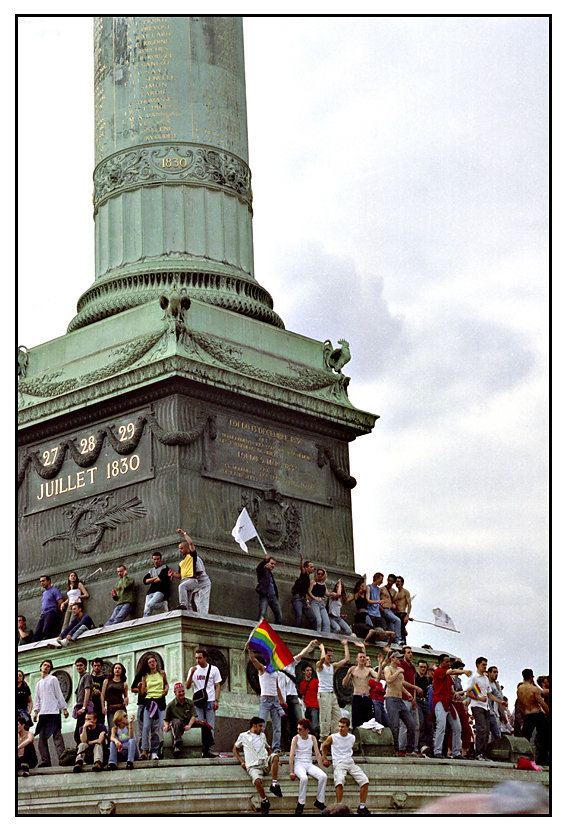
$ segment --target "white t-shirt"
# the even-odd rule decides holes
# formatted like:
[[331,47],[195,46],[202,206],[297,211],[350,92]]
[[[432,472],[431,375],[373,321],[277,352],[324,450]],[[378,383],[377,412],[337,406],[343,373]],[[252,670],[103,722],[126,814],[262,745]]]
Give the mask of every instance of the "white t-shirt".
[[328,611],[329,615],[339,618],[341,615],[342,601],[340,597],[338,598],[329,598],[328,603]]
[[[468,685],[468,689],[473,688],[476,684],[480,690],[482,696],[487,696],[488,692],[491,692],[490,683],[487,676],[475,672],[469,679]],[[472,697],[471,698],[471,708],[476,707],[488,710],[489,706],[488,701],[479,701]]]
[[278,673],[269,673],[265,670],[263,674],[258,674],[259,678],[261,693],[262,696],[270,696],[277,697],[277,691],[276,686]]
[[350,733],[344,737],[337,733],[331,735],[332,739],[331,752],[333,765],[342,762],[352,762],[352,751],[355,741],[355,735]]
[[277,683],[283,698],[285,699],[289,696],[298,695],[296,683],[286,673],[293,677],[295,676],[295,668],[298,661],[294,661],[283,669],[287,672],[279,671],[277,673]]
[[333,692],[333,679],[334,669],[332,665],[333,664],[327,665],[323,663],[320,670],[317,668],[317,675],[319,682],[318,693],[326,692]]
[[265,761],[268,757],[266,745],[266,738],[263,732],[258,735],[249,730],[240,734],[236,740],[235,745],[238,750],[243,749],[245,762],[247,768],[256,765],[261,761]]
[[[218,667],[210,665],[211,671],[210,673],[206,691],[208,700],[211,701],[215,699],[215,683],[221,683],[222,679]],[[204,688],[205,681],[209,666],[208,664],[203,668],[197,665],[194,670],[192,681],[194,690],[196,691]],[[188,679],[191,672],[190,670],[188,677]]]

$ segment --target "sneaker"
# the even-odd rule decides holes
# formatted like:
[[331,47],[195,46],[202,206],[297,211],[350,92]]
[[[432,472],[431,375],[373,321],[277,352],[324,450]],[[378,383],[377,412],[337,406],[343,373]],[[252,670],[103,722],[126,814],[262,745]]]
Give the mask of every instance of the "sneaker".
[[263,815],[267,815],[269,811],[270,805],[270,803],[268,799],[266,799],[261,801],[261,814]]
[[209,749],[205,749],[202,754],[203,759],[204,758],[217,758],[219,755],[215,752],[214,752]]
[[117,765],[114,763],[109,763],[108,766],[108,770],[110,771],[114,771],[117,769]]
[[61,648],[62,646],[61,642],[56,639],[49,641],[46,643],[48,647],[53,648]]
[[158,753],[154,752],[151,755],[151,760],[159,760],[159,756]]
[[359,806],[356,813],[357,815],[366,816],[370,816],[371,814],[370,812],[366,806],[363,807]]
[[424,756],[421,752],[416,751],[412,751],[407,754],[407,756],[420,758]]
[[423,745],[420,750],[420,753],[425,756],[430,749],[430,748],[428,745]]
[[26,768],[22,769],[22,776],[26,777],[30,776],[30,772],[29,769],[24,769]]
[[75,773],[79,773],[82,772],[83,767],[83,763],[81,762],[76,762],[73,768],[73,772]]
[[406,752],[404,751],[398,751],[396,755],[398,757],[404,757],[406,756]]
[[127,761],[126,765],[126,769],[128,769],[130,770],[134,768],[134,763],[131,761]]
[[282,797],[283,797],[281,789],[279,784],[276,783],[271,785],[269,790],[276,796],[281,798]]
[[297,803],[297,805],[294,814],[297,815],[302,815],[304,810],[304,804]]
[[437,759],[443,759],[443,755],[441,754],[434,754],[434,758]]
[[92,770],[98,772],[102,771],[102,764],[100,761],[96,761],[93,765]]
[[314,803],[314,808],[321,810],[321,811],[325,809],[326,807],[327,806],[323,803],[317,800],[315,800]]
[[173,749],[173,756],[177,758],[181,756],[182,752],[182,747],[178,745],[175,745]]
[[174,609],[178,610],[182,610],[187,611],[187,609],[186,605],[182,604],[180,604]]
[[143,750],[140,754],[139,760],[144,761],[148,760],[148,756],[147,751]]

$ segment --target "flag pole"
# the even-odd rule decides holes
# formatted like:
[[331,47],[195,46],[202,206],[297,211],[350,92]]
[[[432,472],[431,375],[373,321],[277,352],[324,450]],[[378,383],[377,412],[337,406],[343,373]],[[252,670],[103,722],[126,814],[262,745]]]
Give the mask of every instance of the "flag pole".
[[461,631],[451,628],[445,627],[442,625],[437,624],[433,622],[418,619],[412,618],[410,620],[420,623],[430,624],[429,625],[448,630],[448,631],[460,633]]
[[256,533],[256,536],[259,541],[265,555],[267,555],[268,554],[260,537],[258,533]]

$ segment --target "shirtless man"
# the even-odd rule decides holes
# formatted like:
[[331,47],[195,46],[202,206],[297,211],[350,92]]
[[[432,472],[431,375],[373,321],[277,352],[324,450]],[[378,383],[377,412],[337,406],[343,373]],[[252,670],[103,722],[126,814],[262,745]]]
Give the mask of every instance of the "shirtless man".
[[401,643],[406,645],[406,632],[405,627],[410,619],[411,607],[411,597],[409,591],[404,588],[404,578],[397,575],[395,583],[397,591],[394,602],[394,611],[400,620],[401,624]]
[[394,586],[396,579],[396,575],[390,573],[385,584],[380,587],[380,599],[381,615],[389,625],[390,624],[395,632],[395,640],[398,645],[401,641],[401,622],[395,611],[395,603],[397,595],[397,591]]
[[517,696],[522,710],[525,716],[523,725],[522,736],[530,740],[535,728],[536,763],[543,765],[549,765],[550,736],[549,715],[549,709],[543,698],[539,689],[534,683],[533,671],[529,669],[523,669],[522,674],[524,680],[517,690]]
[[390,654],[390,664],[384,669],[384,675],[387,687],[385,701],[387,713],[394,740],[394,746],[397,756],[406,756],[406,752],[399,750],[398,741],[400,719],[405,724],[407,731],[407,740],[408,756],[423,756],[416,750],[416,735],[415,722],[411,715],[409,710],[405,707],[403,697],[403,690],[412,696],[411,690],[418,691],[417,687],[404,680],[404,669],[398,666],[402,657],[397,650]]
[[[380,676],[371,668],[367,666],[366,659],[366,653],[363,648],[357,655],[357,664],[350,666],[342,682],[345,688],[352,679],[354,690],[352,701],[352,727],[356,728],[373,717],[373,706],[370,697],[368,680],[372,678],[378,681]],[[362,647],[361,643],[357,643],[357,646]]]

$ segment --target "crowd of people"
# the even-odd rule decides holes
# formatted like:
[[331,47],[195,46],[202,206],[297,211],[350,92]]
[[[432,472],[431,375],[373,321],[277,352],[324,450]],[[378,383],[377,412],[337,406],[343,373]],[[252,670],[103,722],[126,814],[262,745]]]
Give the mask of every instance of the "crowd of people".
[[[260,693],[258,715],[236,740],[232,751],[254,782],[264,814],[270,809],[261,778],[270,772],[272,795],[282,796],[277,776],[282,752],[282,718],[291,737],[289,775],[300,782],[296,814],[303,813],[308,776],[317,779],[316,808],[325,811],[326,769],[332,757],[337,805],[342,805],[345,776],[350,775],[360,787],[358,814],[367,814],[368,778],[352,758],[355,727],[391,728],[395,755],[486,760],[489,743],[507,733],[534,739],[537,763],[550,764],[550,677],[540,676],[535,684],[531,669],[525,669],[517,693],[513,716],[498,680],[498,668],[479,656],[472,671],[461,660],[442,654],[434,665],[421,659],[414,665],[412,648],[405,644],[412,600],[401,575],[376,573],[368,584],[364,575],[348,594],[340,578],[331,590],[327,585],[327,573],[299,555],[299,575],[290,592],[295,627],[342,635],[343,656],[334,660],[333,648],[313,638],[283,671],[269,673],[247,643],[248,657],[258,674]],[[215,716],[219,706],[222,680],[218,668],[209,662],[206,649],[198,649],[185,683],[175,682],[168,704],[169,681],[155,654],[149,654],[128,687],[124,665],[115,662],[110,673],[104,673],[102,658],[75,660],[79,680],[73,710],[75,747],[67,752],[61,732],[61,713],[68,717],[67,706],[50,660],[42,662],[34,699],[21,671],[17,671],[18,768],[25,777],[38,763],[34,740],[38,735],[39,767],[50,766],[48,739],[52,737],[59,760],[71,752],[74,772],[81,772],[86,761],[92,763],[92,771],[115,770],[122,760],[131,769],[136,760],[161,759],[165,734],[171,732],[174,757],[182,756],[184,732],[199,727],[203,757],[213,757]],[[180,528],[179,567],[171,570],[157,551],[152,556],[153,565],[143,579],[146,591],[143,617],[167,609],[174,580],[179,580],[179,608],[208,613],[211,583],[191,537]],[[22,615],[18,617],[18,643],[23,644],[46,639],[52,647],[65,647],[95,625],[83,606],[90,594],[75,570],[69,574],[65,599],[46,574],[39,579],[43,589],[41,614],[33,633]],[[258,616],[262,620],[271,608],[276,624],[283,622],[274,570],[278,562],[268,553],[257,565]],[[117,568],[117,582],[111,593],[116,605],[104,627],[123,621],[135,611],[135,584],[122,563]],[[345,690],[345,702],[352,687],[351,713],[344,709],[336,696],[335,671],[344,667],[346,671],[338,683]],[[320,654],[314,665],[299,661],[318,646]],[[352,630],[344,611],[351,602],[355,606]],[[131,695],[137,695],[137,714],[128,716]],[[379,646],[375,667],[368,654],[371,644]],[[268,745],[264,730],[269,719],[272,724],[272,742]],[[356,660],[351,662],[349,644],[357,648]],[[185,694],[193,687],[193,699]]]

